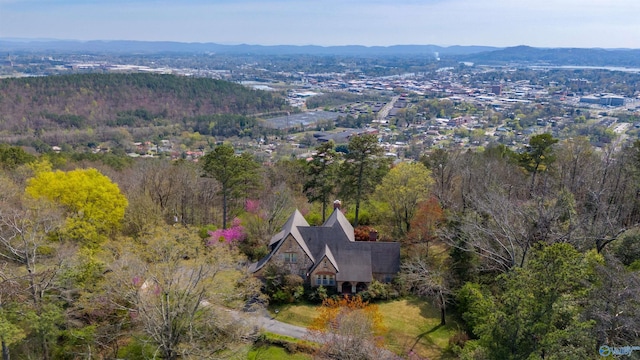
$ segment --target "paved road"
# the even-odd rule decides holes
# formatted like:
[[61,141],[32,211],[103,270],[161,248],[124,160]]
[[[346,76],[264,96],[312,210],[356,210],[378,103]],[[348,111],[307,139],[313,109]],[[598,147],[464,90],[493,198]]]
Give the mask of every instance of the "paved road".
[[395,103],[399,98],[401,96],[394,96],[388,103],[384,105],[378,113],[376,117],[377,120],[384,120],[388,115],[390,111],[393,107]]
[[[250,313],[244,313],[245,318],[250,320],[257,326],[267,331],[277,334],[305,340],[310,340],[307,329],[303,327],[287,324],[274,319],[266,310]],[[388,359],[390,360],[401,359],[392,352],[386,349],[376,349],[378,358],[382,360]],[[322,342],[322,339],[316,339],[312,341],[318,341]]]
[[255,315],[254,320],[256,324],[261,327],[265,330],[270,332],[295,338],[300,339],[308,339],[308,333],[306,328],[285,323],[279,321],[274,319],[265,311],[264,313],[260,313]]

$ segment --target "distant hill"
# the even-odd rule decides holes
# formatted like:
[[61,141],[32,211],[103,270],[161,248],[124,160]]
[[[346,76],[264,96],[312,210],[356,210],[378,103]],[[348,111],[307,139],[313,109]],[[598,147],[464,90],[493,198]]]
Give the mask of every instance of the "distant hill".
[[59,52],[64,53],[75,52],[98,53],[120,53],[141,54],[164,53],[204,53],[274,55],[294,55],[298,54],[317,55],[367,56],[426,55],[433,55],[436,51],[441,55],[463,55],[499,49],[495,47],[479,46],[458,46],[444,47],[433,45],[414,45],[376,46],[370,47],[353,45],[345,46],[297,46],[289,45],[267,46],[242,44],[238,45],[224,45],[213,43],[194,43],[151,41],[79,41],[45,40],[5,39],[0,39],[0,52],[15,51],[46,52]]
[[174,123],[219,114],[248,115],[281,110],[285,105],[285,100],[277,94],[250,89],[238,84],[212,79],[165,75],[136,73],[138,74],[87,74],[41,77],[0,79],[0,132],[15,134],[50,130],[95,128],[102,126],[118,126],[141,127]]
[[517,46],[491,51],[471,54],[463,57],[459,57],[461,60],[473,62],[477,64],[504,64],[513,63],[533,65],[555,65],[560,66],[564,65],[587,66],[607,66],[640,67],[640,49],[596,49],[574,48],[537,48],[526,46]]
[[237,45],[225,45],[213,43],[193,43],[162,41],[83,41],[40,39],[16,39],[0,38],[0,52],[36,52],[102,54],[131,54],[192,53],[196,54],[211,53],[234,55],[313,55],[321,56],[328,55],[363,57],[374,56],[424,56],[435,57],[436,52],[439,57],[482,64],[502,65],[511,63],[545,65],[608,66],[619,66],[636,67],[640,66],[640,49],[560,48],[538,48],[526,46],[520,46],[504,48],[485,46],[452,46],[422,45],[367,46],[352,45],[342,46],[302,46],[284,45],[268,46],[243,44]]

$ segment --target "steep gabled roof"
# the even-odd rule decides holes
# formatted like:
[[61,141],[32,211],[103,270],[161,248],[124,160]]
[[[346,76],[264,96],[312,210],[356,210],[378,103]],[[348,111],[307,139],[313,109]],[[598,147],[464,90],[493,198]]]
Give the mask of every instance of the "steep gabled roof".
[[304,219],[303,215],[296,209],[293,214],[290,218],[285,225],[284,230],[285,233],[291,234],[307,255],[310,257],[311,261],[315,262],[314,258],[299,230],[299,227],[307,227],[309,226],[308,222]]
[[269,246],[271,246],[281,240],[284,239],[285,235],[285,231],[283,230],[282,230],[276,234],[270,239]]
[[352,242],[336,221],[335,226],[300,227],[301,233],[308,242],[310,249],[318,260],[327,253],[327,247],[336,262],[339,271],[336,275],[336,281],[370,282],[372,279],[372,261],[369,242]]
[[345,234],[350,241],[355,241],[354,230],[353,226],[350,223],[339,209],[335,209],[331,215],[322,226],[327,227],[339,226]]
[[327,244],[325,247],[322,253],[317,257],[318,261],[312,267],[309,271],[309,273],[313,272],[322,262],[323,258],[326,257],[336,270],[337,273],[341,272],[340,271],[338,265],[335,258]]
[[336,270],[336,272],[340,272],[340,270],[334,256],[333,255],[328,245],[325,245],[325,255],[335,268]]
[[355,243],[349,243],[345,246],[335,248],[333,252],[340,266],[341,272],[336,274],[336,280],[339,281],[362,282],[371,282],[373,278],[372,275],[372,265],[370,253],[367,250],[366,246],[352,246],[357,244]]
[[309,227],[308,223],[300,212],[296,209],[282,228],[284,229],[272,237],[268,246],[276,245],[275,246],[268,255],[256,263],[250,265],[249,271],[255,272],[263,267],[282,244],[284,239],[288,236],[291,235],[309,258],[315,263],[314,257],[301,234],[298,227]]
[[322,226],[310,226],[297,209],[288,220],[281,231],[272,238],[270,244],[271,252],[257,263],[251,265],[250,270],[254,272],[263,267],[277,251],[287,237],[291,235],[312,261],[313,265],[309,271],[313,271],[322,261],[326,257],[337,270],[336,281],[365,282],[371,282],[374,273],[393,274],[399,272],[400,244],[396,242],[392,243],[376,242],[356,242],[353,228],[341,211],[337,208]]
[[285,238],[287,235],[292,234],[297,241],[301,242],[302,238],[298,230],[298,226],[309,226],[308,222],[304,218],[297,208],[284,225],[281,231],[272,237],[269,244],[270,246],[279,241]]

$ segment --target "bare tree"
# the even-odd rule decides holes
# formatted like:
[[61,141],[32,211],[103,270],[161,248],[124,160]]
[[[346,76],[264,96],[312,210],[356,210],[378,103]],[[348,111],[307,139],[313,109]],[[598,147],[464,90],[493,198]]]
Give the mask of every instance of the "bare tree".
[[193,231],[168,226],[147,237],[138,249],[126,249],[114,263],[108,276],[107,288],[115,294],[114,300],[120,308],[129,311],[134,320],[152,340],[160,356],[164,359],[176,359],[180,357],[206,358],[223,357],[222,351],[231,349],[251,335],[251,330],[228,312],[222,309],[222,305],[238,305],[258,288],[256,282],[245,278],[235,270],[239,260],[237,252],[225,245],[215,246],[206,251]]
[[446,308],[449,301],[450,291],[448,270],[444,261],[436,255],[428,259],[426,258],[417,256],[403,262],[400,275],[408,289],[419,296],[431,299],[436,307],[440,309],[441,317],[441,325],[446,325]]
[[598,252],[602,252],[604,248],[630,229],[638,227],[640,223],[640,191],[638,171],[639,167],[636,158],[639,146],[634,146],[617,151],[613,147],[608,149],[600,155],[599,161],[591,164],[588,176],[576,178],[573,192],[576,204],[576,226],[571,240],[577,247],[586,249],[595,247]]
[[[43,262],[44,258],[49,257],[45,254],[55,254],[57,245],[47,240],[52,232],[60,227],[62,223],[61,211],[47,202],[41,201],[31,201],[22,197],[18,191],[7,195],[6,190],[13,191],[18,190],[4,187],[0,196],[0,259],[4,260],[5,265],[1,275],[3,279],[16,287],[18,291],[26,295],[23,300],[25,305],[38,317],[43,315],[46,293],[54,287],[58,273],[61,267],[61,261]],[[46,359],[50,358],[50,337],[42,330],[38,335],[39,347],[41,351],[40,355]],[[3,356],[8,357],[8,350],[3,342]]]
[[632,345],[640,336],[640,324],[638,320],[640,316],[640,277],[637,272],[626,270],[614,257],[607,257],[605,265],[600,266],[597,270],[601,285],[591,293],[586,314],[588,318],[595,320],[594,332],[599,344],[607,344],[611,346],[623,346]]

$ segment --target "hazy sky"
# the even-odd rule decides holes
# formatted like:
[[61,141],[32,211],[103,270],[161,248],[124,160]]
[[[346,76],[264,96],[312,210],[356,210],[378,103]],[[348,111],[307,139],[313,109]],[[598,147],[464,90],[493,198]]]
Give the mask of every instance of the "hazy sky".
[[640,0],[368,0],[182,0],[168,1],[146,0],[0,0],[0,37],[21,38],[45,38],[91,40],[162,40],[188,42],[213,42],[225,44],[243,43],[269,45],[283,44],[298,45],[375,45],[414,44],[507,46],[526,45],[541,47],[569,47],[640,48]]

